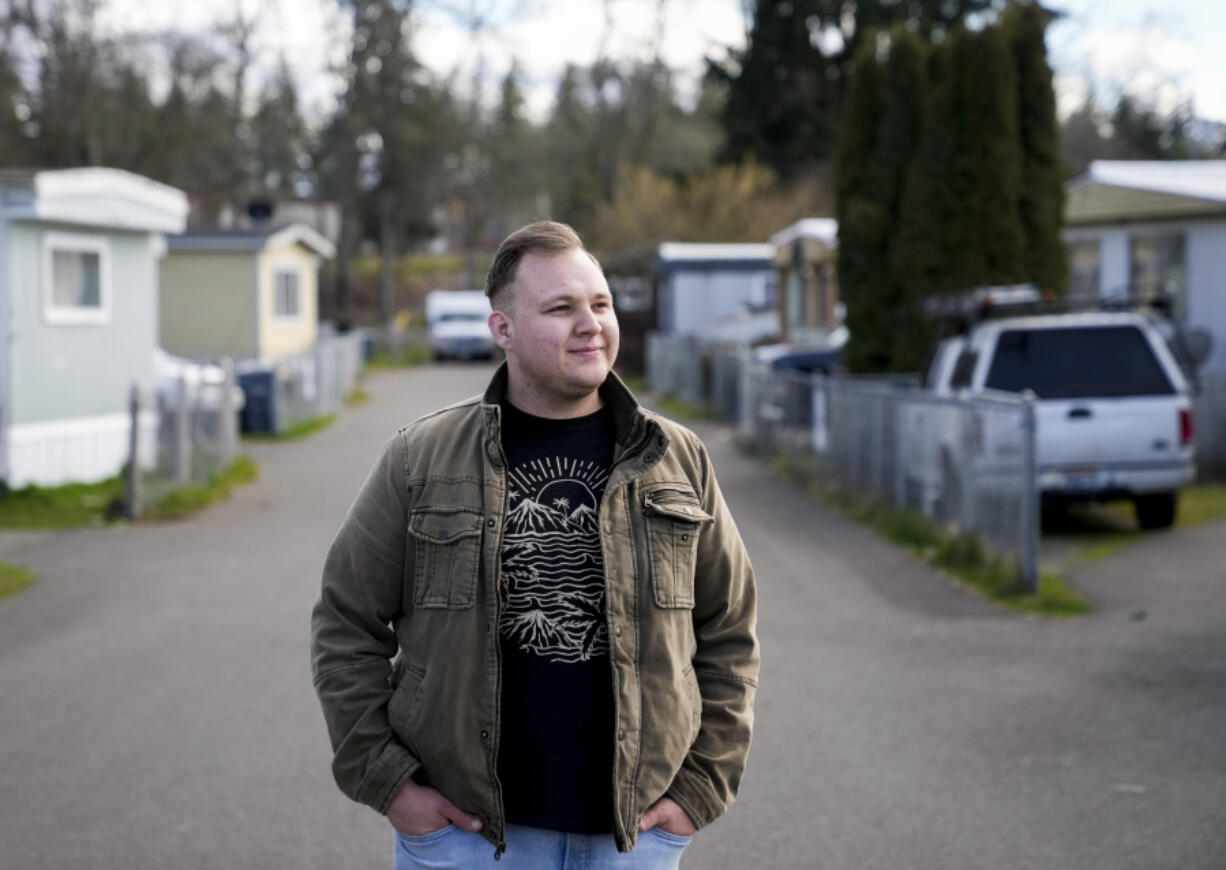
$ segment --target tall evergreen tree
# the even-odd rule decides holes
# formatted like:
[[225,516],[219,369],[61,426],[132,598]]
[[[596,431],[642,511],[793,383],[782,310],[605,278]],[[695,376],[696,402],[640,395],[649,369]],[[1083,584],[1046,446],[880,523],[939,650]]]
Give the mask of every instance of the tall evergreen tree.
[[834,132],[830,119],[830,95],[826,82],[826,60],[815,45],[809,23],[819,19],[821,0],[760,0],[754,4],[753,22],[746,48],[735,54],[732,70],[719,65],[709,67],[713,76],[728,83],[728,97],[722,117],[726,134],[725,159],[733,163],[752,155],[767,164],[783,177],[792,177],[800,168],[832,153]]
[[912,282],[892,269],[890,255],[900,226],[904,183],[920,137],[924,91],[926,50],[921,40],[909,31],[898,29],[890,36],[887,60],[882,64],[872,43],[862,47],[850,86],[848,109],[843,121],[838,162],[839,282],[852,338],[847,351],[849,368],[856,371],[906,370],[917,367],[928,347]]
[[1019,134],[1022,148],[1022,185],[1019,207],[1024,236],[1024,275],[1042,288],[1062,294],[1066,291],[1069,275],[1066,249],[1061,235],[1064,205],[1064,171],[1051,70],[1047,62],[1044,38],[1051,14],[1033,1],[1012,6],[1006,13],[1003,25],[1011,43],[1018,75]]
[[921,132],[914,157],[904,182],[897,230],[889,255],[890,270],[896,281],[905,281],[920,300],[951,290],[949,275],[957,252],[951,244],[948,229],[960,204],[952,171],[957,134],[955,127],[953,58],[946,45],[931,51],[928,61]]
[[837,217],[839,224],[838,282],[847,311],[846,320],[852,338],[846,352],[848,366],[854,371],[881,370],[889,367],[891,337],[886,329],[889,295],[886,247],[890,225],[889,203],[884,201],[876,165],[883,108],[882,101],[883,69],[877,60],[874,46],[865,46],[860,52],[842,125],[836,164],[837,192]]
[[950,247],[955,254],[948,264],[948,290],[958,291],[981,285],[1014,283],[1025,280],[1023,257],[1024,234],[1019,211],[1022,180],[1022,151],[1019,138],[1017,73],[1008,41],[1000,28],[992,27],[976,32],[958,29],[941,48],[951,54],[954,141],[950,175],[957,204],[947,227]]
[[882,108],[875,162],[877,169],[874,194],[889,217],[878,268],[884,273],[883,283],[887,288],[887,332],[891,337],[888,368],[894,371],[913,371],[919,369],[930,349],[930,338],[922,311],[922,299],[908,276],[899,274],[892,268],[890,250],[897,238],[902,219],[902,205],[907,175],[914,161],[922,132],[927,78],[928,47],[919,36],[906,28],[896,28],[891,35],[883,82]]
[[750,153],[787,176],[834,153],[839,121],[844,115],[844,104],[862,46],[873,42],[876,34],[905,29],[930,43],[974,17],[993,17],[1008,3],[1004,0],[756,0],[748,45],[742,52],[732,52],[731,64],[710,64],[711,75],[727,83],[729,96],[723,120],[728,138],[726,157],[736,160]]

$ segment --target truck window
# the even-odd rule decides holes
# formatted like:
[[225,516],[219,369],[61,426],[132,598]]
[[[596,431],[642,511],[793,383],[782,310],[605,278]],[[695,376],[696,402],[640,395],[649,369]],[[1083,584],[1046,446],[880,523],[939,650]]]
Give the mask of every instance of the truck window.
[[1041,398],[1058,399],[1170,395],[1175,390],[1143,334],[1134,326],[1004,330],[998,338],[986,384],[991,389],[1013,392],[1031,389]]
[[978,354],[970,351],[965,351],[959,356],[951,376],[950,385],[951,389],[961,389],[969,386],[977,363]]

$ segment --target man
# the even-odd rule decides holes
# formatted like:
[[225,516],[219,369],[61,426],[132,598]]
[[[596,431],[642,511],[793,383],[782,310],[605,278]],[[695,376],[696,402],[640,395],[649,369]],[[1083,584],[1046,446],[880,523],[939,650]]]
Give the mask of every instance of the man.
[[611,369],[618,350],[618,325],[602,270],[569,226],[543,221],[513,232],[498,250],[487,280],[491,332],[507,357],[483,395],[430,414],[399,430],[386,445],[330,548],[312,621],[312,669],[335,753],[333,774],[344,793],[386,815],[396,832],[396,867],[675,868],[691,834],[720,815],[734,800],[749,747],[758,664],[755,585],[750,564],[700,441],[686,429],[642,409]]

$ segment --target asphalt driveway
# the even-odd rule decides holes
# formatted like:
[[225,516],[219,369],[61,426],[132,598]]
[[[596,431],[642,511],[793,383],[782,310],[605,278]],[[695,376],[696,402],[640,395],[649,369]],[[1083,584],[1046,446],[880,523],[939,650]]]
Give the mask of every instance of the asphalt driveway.
[[[874,536],[815,505],[731,449],[723,428],[699,425],[759,575],[764,660],[755,741],[741,798],[733,811],[697,837],[682,866],[693,868],[955,868],[1109,870],[1223,870],[1226,861],[1226,522],[1157,535],[1107,561],[1079,568],[1074,581],[1097,605],[1093,615],[1065,623],[1020,616],[990,606]],[[40,576],[37,585],[0,604],[0,866],[4,868],[319,868],[390,867],[391,837],[385,820],[344,798],[331,782],[327,741],[310,681],[306,630],[324,553],[356,489],[391,430],[427,410],[480,390],[490,368],[452,365],[376,375],[367,383],[374,400],[305,442],[252,446],[262,478],[226,503],[184,523],[0,536],[0,559],[27,565]]]

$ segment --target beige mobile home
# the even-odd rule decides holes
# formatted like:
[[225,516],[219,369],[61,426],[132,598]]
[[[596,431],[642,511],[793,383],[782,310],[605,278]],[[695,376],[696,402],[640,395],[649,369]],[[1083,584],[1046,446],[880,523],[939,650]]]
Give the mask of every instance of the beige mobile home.
[[160,341],[164,350],[182,357],[209,359],[224,357],[273,361],[314,349],[318,328],[318,273],[321,262],[335,255],[334,246],[321,235],[303,224],[263,231],[194,231],[168,238],[168,253],[161,265]]

